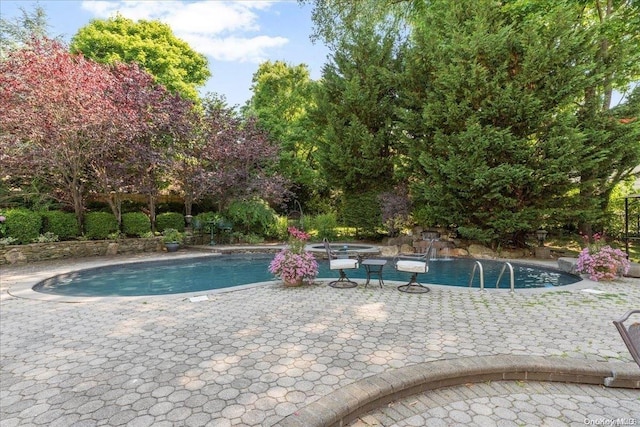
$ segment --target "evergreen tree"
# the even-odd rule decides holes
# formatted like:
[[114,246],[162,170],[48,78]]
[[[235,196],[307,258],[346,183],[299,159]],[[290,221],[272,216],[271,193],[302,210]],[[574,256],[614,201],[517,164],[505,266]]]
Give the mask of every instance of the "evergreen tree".
[[48,37],[48,25],[46,12],[41,6],[37,5],[32,10],[28,10],[22,7],[19,8],[21,15],[12,20],[0,17],[0,59],[6,58],[8,52],[14,49],[21,48],[28,44],[34,39],[41,40]]
[[502,239],[522,242],[524,233],[551,221],[558,220],[567,194],[576,178],[576,162],[584,139],[576,126],[573,106],[582,88],[592,83],[586,71],[591,64],[585,59],[583,44],[589,40],[585,34],[575,30],[576,16],[573,9],[559,7],[548,10],[545,15],[529,14],[513,20],[513,12],[487,0],[464,0],[456,3],[434,0],[415,27],[412,50],[406,66],[406,90],[401,98],[407,103],[402,111],[404,142],[403,152],[414,180],[412,188],[416,204],[421,207],[417,217],[425,223],[457,226],[463,236],[486,241]]
[[[315,121],[323,130],[318,142],[317,158],[330,186],[343,192],[343,197],[348,199],[360,194],[372,192],[379,193],[392,187],[394,178],[393,145],[396,138],[394,134],[394,112],[397,100],[397,80],[401,62],[398,48],[391,34],[381,34],[372,27],[364,25],[352,38],[343,40],[333,56],[333,61],[323,69],[323,82],[319,95]],[[360,216],[379,217],[379,209],[375,212],[360,212]],[[345,212],[346,216],[352,217],[349,212]]]

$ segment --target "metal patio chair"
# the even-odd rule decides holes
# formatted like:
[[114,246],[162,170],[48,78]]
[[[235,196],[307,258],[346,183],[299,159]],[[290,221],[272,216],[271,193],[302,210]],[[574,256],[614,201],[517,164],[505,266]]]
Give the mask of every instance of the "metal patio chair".
[[419,254],[401,254],[395,257],[394,260],[395,269],[399,271],[412,273],[411,277],[408,283],[403,285],[398,286],[398,290],[402,292],[413,293],[425,293],[430,291],[429,288],[418,282],[417,278],[419,274],[426,274],[429,269],[429,261],[433,245],[433,241],[432,239],[425,253]]
[[640,368],[640,322],[636,321],[627,326],[625,324],[633,314],[640,314],[640,310],[630,310],[622,318],[613,321],[630,353],[635,362],[636,362]]
[[350,257],[358,254],[346,250],[336,251],[331,248],[329,241],[325,238],[323,241],[324,245],[329,261],[331,270],[338,270],[340,275],[339,279],[329,283],[329,286],[337,288],[349,288],[356,287],[357,283],[348,279],[344,270],[347,269],[359,269],[359,258],[352,258]]

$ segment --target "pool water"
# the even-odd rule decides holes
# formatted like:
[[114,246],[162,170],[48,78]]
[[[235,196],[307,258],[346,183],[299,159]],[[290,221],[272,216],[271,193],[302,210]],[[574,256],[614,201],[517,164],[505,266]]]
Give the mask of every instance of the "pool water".
[[[268,265],[273,258],[273,254],[243,254],[206,257],[193,259],[180,259],[123,264],[78,271],[52,277],[41,282],[34,286],[35,291],[50,294],[72,296],[128,296],[159,295],[214,290],[273,280],[274,276],[268,272]],[[418,277],[424,283],[468,287],[469,279],[475,260],[467,259],[431,260],[429,272]],[[533,288],[562,286],[580,281],[579,277],[550,269],[513,264],[515,274],[516,288]],[[495,288],[496,281],[504,264],[500,262],[482,260],[486,288]],[[383,271],[383,279],[390,281],[408,281],[411,273],[395,272],[391,258]],[[338,271],[330,271],[327,260],[319,260],[319,278],[338,278]],[[365,269],[362,267],[356,270],[345,270],[349,278],[362,279],[366,278]],[[509,272],[506,270],[500,284],[501,288],[509,288]],[[477,272],[472,286],[479,287],[479,280]],[[372,283],[377,286],[377,279],[373,279]]]

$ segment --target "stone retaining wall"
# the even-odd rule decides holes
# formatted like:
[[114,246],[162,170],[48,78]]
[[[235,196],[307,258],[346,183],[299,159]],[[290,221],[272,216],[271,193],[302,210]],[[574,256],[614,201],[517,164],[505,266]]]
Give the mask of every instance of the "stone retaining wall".
[[0,265],[4,265],[20,263],[27,263],[50,260],[96,256],[103,256],[120,254],[150,252],[160,252],[163,248],[160,238],[134,238],[128,239],[93,241],[69,241],[45,243],[36,243],[24,245],[16,245],[0,246]]

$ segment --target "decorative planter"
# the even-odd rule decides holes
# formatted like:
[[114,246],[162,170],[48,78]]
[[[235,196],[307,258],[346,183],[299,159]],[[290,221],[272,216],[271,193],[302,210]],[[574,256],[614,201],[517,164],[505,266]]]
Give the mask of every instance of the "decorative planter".
[[303,281],[303,279],[301,278],[296,280],[291,281],[283,280],[285,286],[288,287],[297,287],[302,285]]
[[179,243],[165,243],[165,246],[167,250],[167,252],[176,252],[180,246]]

